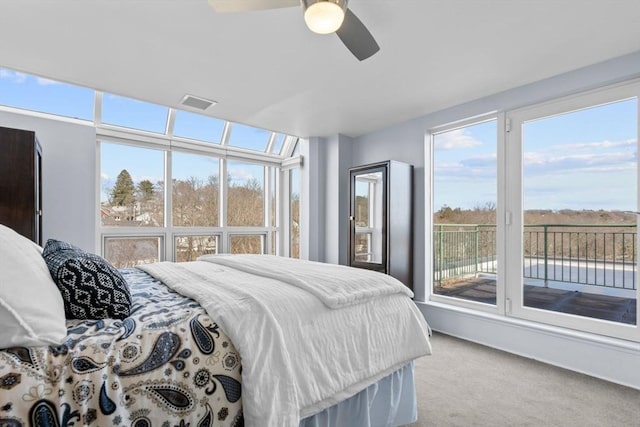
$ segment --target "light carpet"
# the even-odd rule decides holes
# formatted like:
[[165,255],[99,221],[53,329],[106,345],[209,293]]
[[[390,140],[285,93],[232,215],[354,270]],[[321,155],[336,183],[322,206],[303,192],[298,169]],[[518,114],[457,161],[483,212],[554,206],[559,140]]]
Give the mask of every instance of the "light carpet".
[[442,426],[534,426],[591,427],[640,426],[640,391],[466,341],[434,332],[432,339],[433,355],[419,359],[415,366],[419,411],[419,419],[411,427]]

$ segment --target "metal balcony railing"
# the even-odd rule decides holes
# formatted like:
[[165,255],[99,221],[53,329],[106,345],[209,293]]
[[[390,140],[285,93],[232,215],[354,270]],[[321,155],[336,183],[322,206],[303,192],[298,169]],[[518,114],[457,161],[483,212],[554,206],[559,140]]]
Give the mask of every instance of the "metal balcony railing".
[[[637,225],[616,225],[540,224],[542,225],[524,225],[523,246],[523,277],[544,281],[545,287],[550,282],[561,282],[632,290],[636,290],[637,258]],[[497,270],[496,245],[496,225],[472,224],[435,224],[434,229],[434,281],[438,282],[483,273],[495,274]]]

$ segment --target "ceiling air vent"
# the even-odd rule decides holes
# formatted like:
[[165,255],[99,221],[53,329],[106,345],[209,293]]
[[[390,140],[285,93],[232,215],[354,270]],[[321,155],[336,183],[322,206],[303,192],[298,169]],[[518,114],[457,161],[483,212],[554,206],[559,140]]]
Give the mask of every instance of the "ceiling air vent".
[[181,102],[182,105],[193,108],[201,110],[205,110],[211,106],[216,104],[216,102],[197,97],[190,95],[185,95]]

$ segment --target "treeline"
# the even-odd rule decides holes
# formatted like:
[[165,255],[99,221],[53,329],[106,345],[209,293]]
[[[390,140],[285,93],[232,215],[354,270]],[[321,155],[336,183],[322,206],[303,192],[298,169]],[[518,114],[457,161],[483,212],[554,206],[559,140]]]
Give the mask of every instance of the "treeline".
[[[636,225],[637,218],[635,214],[623,211],[587,210],[578,210],[565,209],[561,210],[528,210],[524,212],[524,224],[577,224],[581,225],[602,224]],[[434,224],[496,224],[496,208],[494,203],[488,203],[471,209],[453,208],[445,205],[433,215]]]
[[[210,176],[205,180],[195,177],[182,180],[173,180],[172,191],[172,213],[174,226],[197,227],[217,227],[221,225],[219,221],[220,196],[219,176]],[[164,183],[160,181],[155,183],[148,180],[143,180],[135,184],[127,170],[122,170],[112,188],[108,189],[110,201],[102,207],[115,208],[119,212],[125,212],[121,222],[135,222],[142,226],[162,226],[164,211]],[[227,226],[264,226],[264,191],[261,184],[253,178],[241,184],[230,181],[227,187]]]

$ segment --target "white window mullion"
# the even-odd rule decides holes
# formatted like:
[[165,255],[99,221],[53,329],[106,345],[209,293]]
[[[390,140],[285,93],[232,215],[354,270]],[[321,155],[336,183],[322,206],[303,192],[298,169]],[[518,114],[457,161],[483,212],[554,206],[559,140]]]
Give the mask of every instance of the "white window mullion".
[[281,234],[282,226],[281,222],[282,212],[282,205],[281,201],[283,197],[282,194],[281,181],[282,183],[282,170],[279,168],[275,168],[273,174],[275,181],[275,210],[274,214],[275,216],[273,236],[275,240],[275,245],[274,245],[276,253],[273,255],[278,255],[282,254],[281,249],[281,244],[282,238]]
[[[228,176],[227,159],[220,159],[219,165],[220,169],[219,175],[220,179],[219,197],[220,197],[219,203],[220,209],[219,216],[220,214],[219,222],[220,226],[227,230],[227,204],[228,182]],[[228,252],[228,238],[223,238],[224,252]]]
[[496,307],[499,314],[503,315],[508,314],[507,305],[506,285],[507,281],[507,271],[509,264],[507,257],[507,236],[508,231],[513,227],[512,222],[512,212],[506,205],[508,193],[507,183],[511,182],[513,178],[507,176],[507,166],[509,162],[508,126],[506,126],[506,119],[504,113],[497,114],[497,188],[496,211],[496,243],[497,265],[496,290]]
[[506,248],[504,255],[504,272],[506,280],[505,293],[505,300],[501,305],[506,315],[512,315],[514,306],[522,304],[523,296],[521,283],[522,279],[523,246],[522,241],[523,223],[522,200],[522,160],[523,156],[520,131],[522,123],[518,118],[508,115],[505,120],[509,123],[509,132],[506,132],[505,145],[505,160],[502,187],[505,193],[505,209],[501,214],[502,218],[497,219],[505,225],[504,243]]
[[270,180],[271,182],[270,173],[270,167],[263,167],[264,196],[263,205],[264,206],[263,217],[264,225],[269,228],[270,224],[270,220],[271,216],[270,209],[271,193],[271,189]]
[[[271,167],[264,167],[264,222],[265,227],[269,230],[271,229],[271,199],[272,195],[271,180]],[[267,234],[265,244],[268,249],[265,253],[270,253],[272,234],[270,230]]]
[[281,173],[281,193],[282,197],[280,199],[281,208],[280,235],[280,249],[282,256],[289,257],[291,253],[290,247],[291,237],[291,216],[290,185],[291,181],[290,176],[290,170],[283,170]]
[[168,260],[175,261],[175,252],[173,232],[173,184],[172,163],[173,165],[172,151],[165,151],[165,200],[165,231],[166,235],[165,242],[165,259]]

